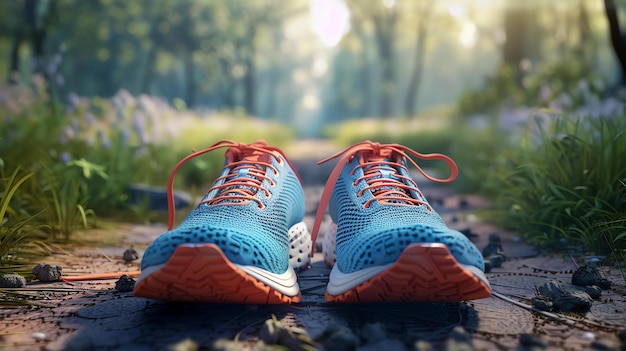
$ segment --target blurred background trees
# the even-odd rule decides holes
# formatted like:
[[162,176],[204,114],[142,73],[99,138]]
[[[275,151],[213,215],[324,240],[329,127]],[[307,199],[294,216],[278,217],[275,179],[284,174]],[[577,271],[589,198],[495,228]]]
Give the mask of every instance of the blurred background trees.
[[[626,47],[624,21],[625,0],[102,0],[0,0],[0,202],[7,211],[0,215],[0,242],[18,242],[26,233],[43,232],[43,237],[67,237],[77,229],[95,225],[92,216],[130,210],[138,220],[149,220],[147,204],[132,201],[128,188],[133,184],[164,186],[172,166],[193,149],[201,149],[222,138],[248,142],[262,138],[279,147],[290,147],[297,138],[327,138],[308,143],[315,150],[304,150],[307,157],[317,156],[319,144],[341,147],[366,139],[400,143],[424,153],[439,152],[451,155],[462,170],[456,183],[459,190],[480,193],[495,199],[499,213],[488,217],[519,229],[532,243],[556,247],[566,241],[598,252],[606,244],[626,261],[626,167],[626,123],[624,104]],[[177,177],[176,186],[195,194],[219,174],[224,159],[219,154],[192,160]],[[0,267],[13,252],[0,248]]]
[[[388,0],[300,0],[285,2],[274,0],[153,0],[17,0],[0,2],[0,79],[16,84],[36,73],[43,74],[53,92],[64,102],[71,91],[81,96],[112,96],[122,88],[134,95],[143,94],[159,96],[183,106],[213,110],[234,110],[262,118],[275,119],[296,127],[304,135],[316,135],[326,123],[365,117],[411,117],[422,111],[455,103],[468,90],[489,90],[484,84],[496,86],[499,94],[495,99],[505,99],[519,89],[528,88],[529,77],[550,67],[561,66],[562,85],[594,74],[610,88],[619,84],[619,64],[624,40],[619,27],[619,0],[540,1]],[[467,111],[483,108],[493,102],[478,102]]]

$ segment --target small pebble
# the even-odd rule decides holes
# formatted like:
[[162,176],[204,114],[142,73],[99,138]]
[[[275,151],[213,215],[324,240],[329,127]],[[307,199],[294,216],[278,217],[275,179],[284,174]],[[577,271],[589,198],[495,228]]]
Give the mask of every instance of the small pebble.
[[478,236],[476,234],[472,232],[471,228],[467,228],[459,230],[459,232],[466,236],[466,237],[470,238]]
[[130,277],[130,276],[126,275],[122,275],[119,279],[115,284],[115,289],[120,292],[126,292],[133,291],[135,286],[135,280]]
[[552,300],[566,293],[565,291],[559,282],[554,280],[546,283],[538,287],[538,291],[540,295],[548,299]]
[[519,336],[519,342],[522,347],[530,349],[535,348],[543,349],[546,348],[546,344],[544,340],[539,336],[532,334],[530,334],[526,333]]
[[553,299],[553,304],[554,308],[560,311],[565,312],[577,312],[584,313],[588,312],[591,308],[593,300],[587,293],[580,291],[570,291]]
[[123,258],[125,263],[127,264],[138,259],[140,257],[139,256],[136,250],[131,246],[131,247],[125,250],[123,254]]
[[380,323],[370,323],[363,326],[361,330],[361,337],[364,341],[365,344],[372,343],[382,340],[387,338],[384,326]]
[[553,306],[552,302],[541,298],[533,297],[531,300],[533,307],[543,311],[551,311]]
[[613,343],[607,340],[593,340],[590,345],[590,349],[594,350],[605,351],[613,351],[618,349],[613,344]]
[[600,298],[602,294],[602,290],[597,286],[593,285],[594,286],[589,286],[585,287],[585,292],[590,295],[590,297],[596,300]]
[[44,282],[59,281],[62,274],[62,267],[57,265],[52,265],[42,262],[33,267],[32,272],[38,280]]
[[459,202],[459,207],[462,209],[467,209],[465,208],[469,207],[469,205],[468,201],[465,199],[461,199]]
[[585,332],[582,336],[583,339],[586,340],[590,341],[595,339],[595,334],[594,334],[591,332]]
[[580,286],[585,286],[594,285],[604,290],[610,289],[612,282],[601,276],[600,272],[596,268],[586,265],[580,267],[573,273],[572,278],[572,284]]
[[22,276],[18,274],[4,274],[0,279],[0,288],[21,288],[26,286],[26,279]]
[[552,309],[563,312],[580,312],[584,313],[589,311],[592,305],[593,300],[589,294],[585,292],[576,290],[572,291],[566,291],[558,281],[551,281],[542,285],[537,288],[537,297],[532,299],[533,306],[539,309],[548,311],[547,307],[550,305],[544,301],[550,301]]
[[356,350],[359,344],[359,339],[348,327],[334,325],[336,326],[328,326],[316,340],[322,344],[326,350],[341,351],[349,351]]
[[36,332],[32,334],[32,338],[37,341],[41,341],[45,340],[46,336],[47,335],[41,332]]

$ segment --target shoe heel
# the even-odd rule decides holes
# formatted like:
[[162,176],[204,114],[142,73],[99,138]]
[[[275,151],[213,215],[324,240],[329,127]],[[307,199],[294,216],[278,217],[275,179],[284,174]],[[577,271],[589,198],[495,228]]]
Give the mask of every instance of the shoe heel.
[[336,259],[336,240],[337,224],[331,222],[325,235],[322,242],[322,250],[325,262],[328,267],[331,268],[335,265]]
[[289,237],[289,264],[294,270],[299,271],[306,269],[310,263],[310,255],[312,244],[311,236],[305,223],[303,222],[299,222],[292,226],[288,231]]

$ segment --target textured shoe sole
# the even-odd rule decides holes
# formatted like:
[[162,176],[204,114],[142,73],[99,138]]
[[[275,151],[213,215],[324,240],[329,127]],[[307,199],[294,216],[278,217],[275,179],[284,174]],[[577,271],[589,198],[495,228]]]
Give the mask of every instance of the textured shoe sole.
[[330,302],[352,303],[367,302],[421,302],[425,301],[438,302],[453,302],[491,297],[491,290],[487,282],[482,280],[459,264],[444,244],[424,244],[416,243],[407,247],[395,263],[384,271],[351,289],[343,293],[334,296],[326,292],[326,300]]
[[287,296],[266,285],[237,267],[227,259],[219,247],[214,244],[206,244],[201,246],[179,246],[167,262],[162,267],[138,282],[135,291],[135,296],[173,301],[192,301],[214,303],[280,304],[299,302],[301,297],[300,293],[296,296]]

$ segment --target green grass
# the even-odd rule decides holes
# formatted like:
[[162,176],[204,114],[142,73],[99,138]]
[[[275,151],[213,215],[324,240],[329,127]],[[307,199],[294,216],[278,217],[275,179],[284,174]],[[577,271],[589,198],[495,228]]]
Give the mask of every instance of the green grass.
[[623,234],[626,230],[626,169],[624,162],[626,158],[626,123],[623,115],[596,119],[587,118],[574,120],[560,117],[551,127],[538,124],[537,133],[529,133],[527,141],[511,158],[500,179],[496,177],[493,181],[499,190],[498,205],[506,210],[506,221],[518,229],[532,244],[551,249],[558,249],[565,239],[569,245],[583,245],[587,250],[600,254],[626,248],[626,241]]
[[42,213],[28,214],[21,210],[19,202],[14,200],[19,189],[28,181],[33,177],[33,173],[22,174],[18,167],[10,176],[0,178],[0,274],[4,273],[2,268],[8,265],[15,265],[19,260],[20,256],[26,253],[30,254],[32,246],[40,242],[36,233],[40,230],[46,228],[46,225],[37,222],[38,216]]

